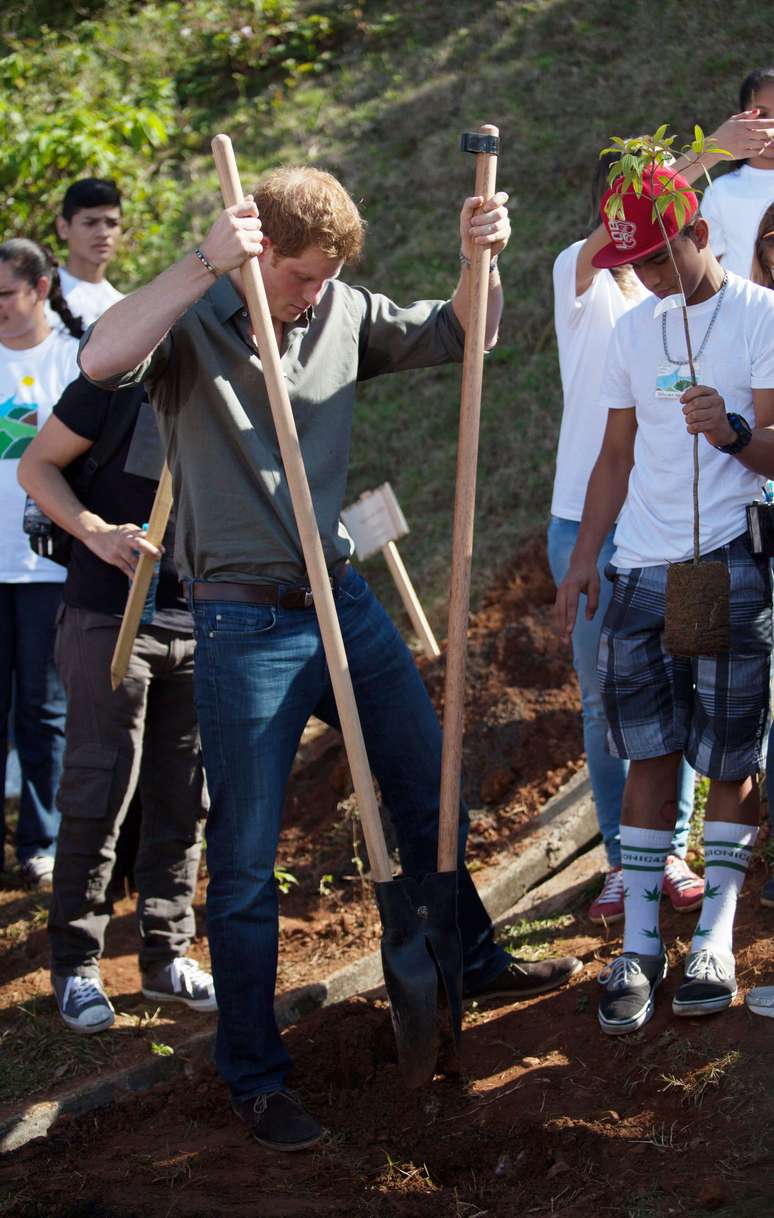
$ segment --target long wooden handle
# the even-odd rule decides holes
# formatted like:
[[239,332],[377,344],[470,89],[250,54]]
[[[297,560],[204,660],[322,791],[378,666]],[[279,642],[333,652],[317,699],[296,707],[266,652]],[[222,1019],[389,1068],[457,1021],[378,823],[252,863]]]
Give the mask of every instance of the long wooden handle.
[[[111,684],[113,690],[117,689],[125,677],[155,565],[158,560],[144,553],[140,556],[130,588],[122,621],[111,662]],[[157,547],[161,545],[165,533],[172,504],[171,477],[166,462],[162,470],[152,508],[146,536],[148,541]]]
[[396,545],[394,541],[389,541],[382,548],[382,552],[407,612],[427,658],[434,659],[440,654],[440,650]]
[[[472,558],[480,411],[487,306],[490,251],[488,247],[474,245],[470,270],[471,280],[463,366],[453,531],[444,708],[438,858],[438,871],[456,870],[463,739],[466,658]],[[476,154],[475,194],[487,201],[495,192],[497,155],[482,152]],[[496,126],[484,125],[479,130],[482,135],[499,135]]]
[[[242,286],[261,361],[285,473],[287,477],[308,576],[312,592],[362,823],[372,874],[377,882],[391,881],[392,873],[375,796],[345,650],[332,593],[294,419],[281,367],[274,329],[258,262],[252,257],[241,266]],[[231,141],[227,135],[218,134],[211,143],[225,207],[229,207],[241,202],[244,197]]]

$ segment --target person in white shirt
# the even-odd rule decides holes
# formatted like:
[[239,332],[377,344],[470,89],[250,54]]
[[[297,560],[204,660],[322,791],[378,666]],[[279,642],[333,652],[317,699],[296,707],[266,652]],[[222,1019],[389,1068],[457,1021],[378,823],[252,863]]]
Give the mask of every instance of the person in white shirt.
[[[33,242],[19,238],[0,244],[0,512],[5,525],[0,536],[0,789],[3,793],[13,688],[14,739],[19,756],[22,780],[16,851],[23,880],[33,887],[50,886],[59,819],[55,798],[63,761],[65,697],[53,660],[55,625],[66,569],[33,553],[22,527],[26,496],[16,480],[19,458],[45,421],[67,385],[78,376],[77,338],[83,331],[64,301],[49,256]],[[67,330],[51,330],[44,307],[47,298]],[[4,857],[4,804],[0,812],[0,864]]]
[[72,313],[81,318],[85,328],[100,317],[109,307],[124,296],[106,279],[106,269],[114,255],[121,235],[122,214],[120,193],[113,181],[87,177],[75,182],[65,192],[61,213],[56,219],[56,228],[59,239],[67,246],[66,260],[59,273],[63,294]]
[[745,277],[751,276],[755,240],[762,214],[774,200],[774,66],[755,70],[747,75],[740,88],[740,109],[757,118],[768,122],[771,129],[769,141],[757,151],[753,151],[744,159],[739,159],[732,170],[715,179],[703,194],[700,211],[710,225],[713,252],[726,269]]
[[[605,221],[611,240],[592,259],[598,268],[631,263],[641,283],[662,301],[679,290],[670,252],[682,280],[698,383],[685,389],[686,346],[681,310],[658,310],[649,298],[623,315],[614,328],[602,382],[601,404],[609,413],[601,451],[591,476],[576,546],[557,596],[557,620],[564,633],[571,634],[581,593],[587,596],[586,615],[593,618],[599,598],[598,551],[617,517],[614,555],[606,573],[614,588],[602,628],[599,669],[612,753],[630,761],[620,821],[625,911],[623,954],[606,970],[598,1015],[603,1032],[618,1034],[638,1030],[652,1015],[655,992],[667,969],[658,923],[658,902],[674,826],[676,774],[683,756],[711,781],[705,820],[705,898],[672,1011],[679,1015],[706,1014],[727,1007],[736,994],[732,933],[736,902],[757,831],[759,804],[756,776],[762,764],[768,718],[772,636],[771,575],[768,558],[752,554],[746,530],[746,505],[759,497],[761,478],[774,472],[774,293],[724,270],[710,248],[710,231],[686,182],[672,171],[661,169],[638,197],[630,190],[623,194],[624,217]],[[730,579],[731,635],[729,653],[686,658],[670,655],[663,643],[667,564],[691,559],[693,526],[692,457],[694,435],[700,435],[701,550],[703,558],[725,563]],[[671,204],[664,213],[669,249],[653,216],[653,198],[672,185],[686,192],[688,221],[680,229]]]
[[[561,252],[554,263],[554,315],[564,402],[547,543],[549,564],[557,587],[566,574],[580,525],[588,481],[601,446],[607,414],[598,397],[609,341],[617,319],[649,295],[628,265],[597,269],[592,260],[609,239],[605,226],[598,223],[586,240],[576,241]],[[610,756],[606,748],[607,725],[596,669],[600,627],[613,589],[607,580],[601,580],[599,612],[593,621],[580,614],[572,634],[573,661],[581,691],[585,750],[597,815],[610,867],[601,890],[587,911],[592,922],[611,925],[625,917],[620,845],[620,810],[627,768],[626,760]],[[677,820],[665,871],[664,890],[675,910],[690,912],[700,906],[705,885],[685,862],[693,799],[694,773],[686,764],[679,774]],[[750,114],[731,115],[709,138],[736,157],[757,154],[774,132]],[[721,159],[717,153],[706,152],[699,158],[683,158],[675,165],[690,183]],[[593,217],[598,217],[600,199],[614,155],[598,160],[592,184]],[[597,560],[600,577],[612,557],[614,547],[612,530],[603,543]]]

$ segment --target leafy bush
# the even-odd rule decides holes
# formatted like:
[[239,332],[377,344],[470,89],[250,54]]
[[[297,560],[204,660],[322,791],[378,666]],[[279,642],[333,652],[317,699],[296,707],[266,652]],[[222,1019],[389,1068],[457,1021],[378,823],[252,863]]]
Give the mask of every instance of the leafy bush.
[[[231,126],[245,125],[276,108],[299,82],[335,66],[335,48],[349,37],[387,29],[383,16],[368,26],[359,7],[348,0],[311,6],[294,0],[195,0],[135,5],[126,0],[107,0],[80,10],[88,15],[73,22],[71,6],[36,6],[57,24],[36,26],[27,6],[10,3],[0,24],[0,125],[6,133],[6,153],[0,165],[0,196],[3,206],[3,237],[23,234],[48,243],[54,238],[52,221],[67,183],[81,176],[115,177],[124,195],[130,232],[114,269],[122,286],[131,286],[167,264],[181,246],[218,206],[214,175],[197,185],[186,176],[192,156],[206,151],[220,115],[228,111]],[[196,196],[200,194],[208,199],[204,215]]]

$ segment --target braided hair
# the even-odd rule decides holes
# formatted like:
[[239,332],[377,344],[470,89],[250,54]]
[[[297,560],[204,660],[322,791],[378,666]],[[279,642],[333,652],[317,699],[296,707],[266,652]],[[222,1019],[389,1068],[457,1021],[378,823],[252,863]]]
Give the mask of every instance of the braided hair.
[[31,240],[24,238],[12,238],[0,244],[0,261],[9,264],[17,276],[35,288],[42,276],[49,278],[50,284],[48,298],[51,308],[57,313],[68,332],[75,338],[83,337],[84,329],[82,320],[71,312],[65,300],[58,271],[58,261],[51,253]]

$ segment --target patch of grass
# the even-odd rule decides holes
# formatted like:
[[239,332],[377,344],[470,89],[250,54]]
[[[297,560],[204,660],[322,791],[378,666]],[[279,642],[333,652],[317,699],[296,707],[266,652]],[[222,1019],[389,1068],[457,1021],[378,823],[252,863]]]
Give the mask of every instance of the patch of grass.
[[391,1192],[398,1191],[403,1192],[427,1194],[439,1191],[439,1186],[433,1182],[426,1164],[416,1166],[413,1162],[394,1159],[386,1152],[386,1167],[379,1174],[377,1188],[383,1192]]
[[572,925],[575,920],[572,914],[566,913],[551,917],[532,919],[523,919],[516,923],[505,927],[500,934],[500,941],[505,948],[514,955],[532,961],[536,961],[546,958],[555,950],[554,937],[556,933]]
[[31,1000],[6,1013],[0,1023],[0,1102],[11,1102],[32,1096],[43,1089],[80,1076],[98,1073],[119,1054],[121,1042],[116,1036],[78,1036],[65,1028],[56,1010],[53,998],[46,997]]
[[680,1094],[682,1103],[700,1107],[709,1093],[718,1090],[724,1082],[728,1081],[727,1076],[737,1068],[742,1058],[740,1050],[732,1050],[721,1057],[713,1060],[693,1071],[684,1078],[670,1074],[662,1074],[660,1077],[663,1084],[661,1090],[665,1091],[674,1090]]

